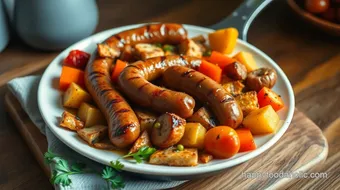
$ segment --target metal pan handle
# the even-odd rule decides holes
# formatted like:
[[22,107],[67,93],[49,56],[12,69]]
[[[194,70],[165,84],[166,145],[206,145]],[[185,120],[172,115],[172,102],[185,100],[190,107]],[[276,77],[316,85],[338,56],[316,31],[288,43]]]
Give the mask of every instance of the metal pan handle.
[[245,0],[245,2],[240,5],[233,13],[221,21],[211,26],[210,27],[210,28],[215,29],[219,29],[229,27],[234,27],[238,29],[239,33],[240,33],[239,38],[245,41],[247,40],[247,33],[250,26],[252,22],[255,18],[267,5],[273,1],[274,0]]

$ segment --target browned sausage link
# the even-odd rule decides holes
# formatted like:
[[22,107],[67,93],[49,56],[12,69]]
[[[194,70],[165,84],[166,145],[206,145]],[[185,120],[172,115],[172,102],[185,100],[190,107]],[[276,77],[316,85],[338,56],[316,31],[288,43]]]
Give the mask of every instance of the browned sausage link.
[[197,68],[201,63],[201,59],[193,57],[172,55],[171,56],[157,57],[146,60],[145,62],[141,61],[135,63],[125,68],[119,76],[118,83],[123,92],[133,101],[142,106],[149,107],[161,113],[168,112],[174,113],[184,118],[190,117],[193,113],[193,110],[195,106],[195,100],[190,96],[181,92],[177,92],[156,86],[149,82],[157,78],[162,76],[163,72],[169,67],[177,65],[185,66],[193,68]]
[[222,86],[203,74],[189,68],[179,66],[171,67],[164,72],[163,77],[165,84],[171,88],[185,92],[195,97],[201,101],[207,103],[216,116],[219,121],[221,125],[226,125],[235,128],[241,124],[243,117],[242,110],[236,102],[234,98],[226,92]]
[[93,62],[88,64],[85,73],[85,83],[88,90],[99,107],[104,114],[108,122],[109,133],[109,137],[112,143],[119,148],[123,148],[128,146],[132,144],[138,137],[140,133],[140,125],[138,120],[134,112],[124,98],[112,87],[109,72],[111,66],[113,61],[109,58],[103,59],[98,58]]
[[109,38],[103,43],[98,45],[98,52],[101,57],[111,57],[115,58],[119,56],[122,50],[125,45],[135,45],[139,43],[151,43],[174,44],[178,44],[183,40],[187,39],[187,32],[182,25],[178,24],[172,24],[170,23],[166,24],[151,24],[128,30],[119,33],[114,35]]

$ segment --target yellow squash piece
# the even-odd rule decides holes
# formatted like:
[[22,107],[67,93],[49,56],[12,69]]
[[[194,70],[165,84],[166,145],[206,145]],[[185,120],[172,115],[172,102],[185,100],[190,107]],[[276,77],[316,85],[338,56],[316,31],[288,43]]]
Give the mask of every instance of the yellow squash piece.
[[203,149],[204,145],[204,137],[206,133],[206,129],[199,123],[187,123],[185,126],[185,130],[184,134],[182,138],[178,144],[182,144],[185,147],[190,148],[194,148]]
[[106,120],[104,116],[100,111],[99,109],[87,103],[83,102],[80,107],[77,114],[80,119],[85,122],[85,127],[90,127],[96,125],[104,125],[106,124]]
[[240,52],[233,57],[233,58],[240,62],[241,63],[246,66],[247,72],[250,72],[258,68],[257,67],[257,66],[252,54],[248,52]]
[[91,96],[83,89],[78,85],[75,83],[71,83],[71,84],[64,94],[63,102],[63,106],[71,108],[79,108],[82,103],[91,101]]
[[209,37],[209,42],[212,49],[213,50],[220,52],[224,54],[231,54],[234,49],[235,48],[238,36],[238,32],[236,28],[228,28],[224,29],[221,29],[209,34],[208,39]]
[[271,133],[276,132],[277,127],[279,123],[280,119],[278,115],[270,105],[258,109],[251,112],[244,118],[243,123],[244,127],[245,127],[249,128],[252,134],[255,135],[259,135]]

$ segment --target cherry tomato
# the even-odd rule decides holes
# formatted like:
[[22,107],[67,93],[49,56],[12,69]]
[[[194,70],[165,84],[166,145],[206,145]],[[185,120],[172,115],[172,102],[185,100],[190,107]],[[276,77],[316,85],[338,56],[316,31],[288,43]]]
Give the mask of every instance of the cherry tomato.
[[324,12],[329,8],[330,4],[329,0],[306,0],[305,2],[305,6],[306,10],[312,13],[320,13]]
[[236,154],[239,151],[240,147],[240,141],[238,136],[235,130],[230,127],[226,126],[218,126],[211,129],[206,133],[204,142],[205,150],[217,158],[229,158]]
[[64,64],[67,65],[77,68],[82,69],[84,69],[87,63],[90,58],[90,54],[87,53],[79,50],[71,50],[69,54],[64,60]]

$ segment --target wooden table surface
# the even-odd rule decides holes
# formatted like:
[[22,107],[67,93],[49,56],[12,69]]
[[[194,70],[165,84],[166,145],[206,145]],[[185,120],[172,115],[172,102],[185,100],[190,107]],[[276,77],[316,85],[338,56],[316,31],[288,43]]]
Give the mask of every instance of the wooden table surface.
[[[276,0],[265,10],[260,14],[251,27],[249,33],[249,42],[256,46],[273,58],[281,67],[287,75],[294,87],[296,98],[296,106],[316,123],[324,132],[329,144],[329,153],[328,158],[324,164],[319,166],[315,171],[324,171],[330,174],[328,179],[302,179],[296,183],[292,187],[324,189],[330,185],[334,185],[332,189],[340,188],[340,113],[339,109],[340,101],[340,39],[329,36],[304,23],[295,16],[284,0]],[[97,0],[100,12],[100,21],[96,32],[118,26],[149,21],[161,21],[185,23],[204,26],[208,26],[215,23],[227,15],[241,3],[241,1],[231,1],[175,0],[165,1],[149,0],[145,1],[131,0],[122,1],[114,0]],[[15,128],[13,122],[4,109],[3,99],[0,103],[0,151],[0,189],[51,189],[48,179],[31,154],[28,148]],[[28,47],[14,35],[7,49],[0,54],[0,96],[4,96],[7,89],[4,84],[13,78],[34,73],[41,73],[46,66],[46,60],[52,60],[59,52],[44,52]]]

